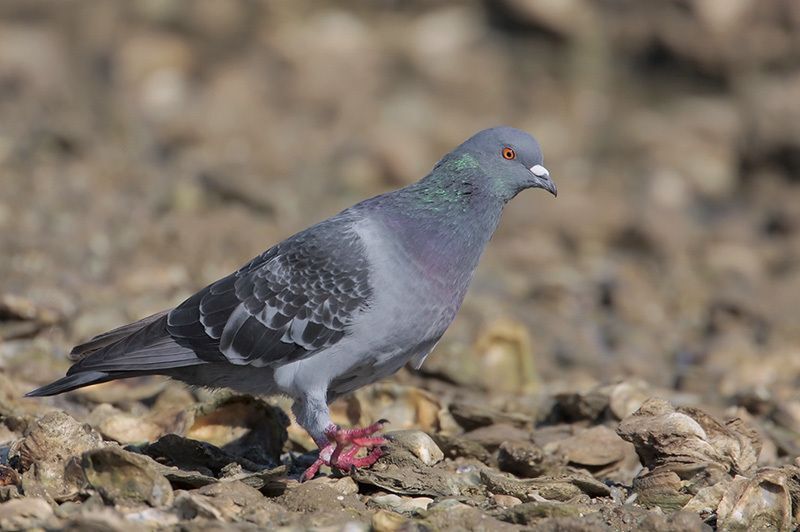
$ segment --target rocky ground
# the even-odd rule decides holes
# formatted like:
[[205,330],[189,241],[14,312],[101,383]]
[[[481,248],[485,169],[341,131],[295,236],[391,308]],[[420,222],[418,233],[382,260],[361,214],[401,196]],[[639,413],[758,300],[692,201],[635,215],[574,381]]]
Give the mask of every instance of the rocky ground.
[[[535,0],[366,2],[151,0],[138,2],[14,0],[0,6],[0,529],[270,528],[348,530],[502,529],[599,530],[794,529],[800,516],[800,329],[796,321],[800,270],[800,9],[794,0],[540,1]],[[289,420],[286,401],[190,389],[155,378],[111,383],[45,400],[22,399],[24,392],[64,374],[69,347],[90,336],[173,305],[284,237],[365,197],[409,183],[424,174],[440,156],[473,132],[502,122],[525,129],[539,137],[560,197],[526,192],[509,205],[455,325],[419,372],[407,371],[334,404],[337,422],[354,425],[389,418],[392,442],[378,465],[347,478],[330,473],[300,485],[297,475],[315,457],[310,439]]]

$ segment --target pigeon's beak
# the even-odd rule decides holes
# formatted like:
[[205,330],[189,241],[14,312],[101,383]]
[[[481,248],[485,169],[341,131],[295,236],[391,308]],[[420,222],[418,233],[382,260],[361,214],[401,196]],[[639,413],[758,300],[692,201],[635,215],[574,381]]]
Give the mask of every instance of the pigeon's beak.
[[534,175],[533,186],[547,190],[557,198],[557,188],[554,182],[550,178],[549,171],[541,165],[536,164],[528,170]]

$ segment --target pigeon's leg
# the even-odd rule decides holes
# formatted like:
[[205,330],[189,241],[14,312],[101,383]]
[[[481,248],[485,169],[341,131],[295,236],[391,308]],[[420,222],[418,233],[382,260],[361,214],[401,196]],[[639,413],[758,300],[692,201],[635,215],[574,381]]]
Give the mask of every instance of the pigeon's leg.
[[309,480],[315,476],[322,465],[330,465],[330,457],[335,448],[335,444],[331,443],[320,446],[320,451],[317,459],[311,466],[306,469],[301,478],[301,482],[304,481]]
[[[384,419],[368,426],[360,428],[342,428],[332,423],[327,405],[324,400],[320,401],[309,396],[300,400],[296,400],[293,406],[293,411],[299,424],[305,428],[313,438],[320,449],[318,459],[302,474],[302,480],[308,480],[314,477],[323,464],[338,469],[348,471],[354,467],[366,467],[373,464],[382,454],[380,447],[388,442],[383,438],[374,435],[388,422]],[[362,449],[370,450],[366,456],[357,458],[356,454]]]
[[[375,423],[366,427],[345,429],[332,424],[325,432],[328,441],[335,444],[334,450],[330,457],[329,466],[342,470],[348,470],[359,467],[366,467],[374,464],[382,454],[380,446],[389,442],[381,437],[372,436],[381,430],[388,421],[383,419]],[[354,456],[362,449],[369,449],[368,455],[360,459]]]
[[353,446],[339,455],[336,466],[342,470],[355,468],[368,467],[372,465],[383,455],[383,451],[381,447],[376,445],[382,445],[386,443],[386,440],[382,438],[373,438],[372,440],[376,442],[374,447],[370,450],[366,456],[357,459],[355,456],[364,447],[360,446]]

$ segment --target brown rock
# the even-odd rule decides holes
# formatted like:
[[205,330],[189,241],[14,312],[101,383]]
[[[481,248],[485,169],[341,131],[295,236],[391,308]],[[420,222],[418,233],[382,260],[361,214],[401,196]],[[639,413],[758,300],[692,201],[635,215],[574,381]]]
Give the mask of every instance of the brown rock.
[[532,392],[539,387],[539,376],[534,365],[535,357],[532,340],[526,327],[519,323],[508,320],[491,323],[478,337],[474,349],[477,354],[479,362],[479,373],[483,384],[487,389],[508,392]]
[[638,411],[621,422],[618,429],[619,435],[633,444],[640,459],[645,468],[634,481],[634,489],[642,503],[667,508],[683,507],[696,492],[705,487],[727,480],[738,474],[748,474],[754,471],[761,445],[756,433],[747,427],[736,417],[723,425],[698,409],[690,408],[674,408],[663,399],[648,399]]
[[97,406],[90,414],[88,422],[98,430],[105,438],[125,444],[132,443],[141,443],[156,440],[163,432],[163,428],[141,416],[134,415],[120,410],[107,403],[103,403]]
[[521,525],[531,525],[545,519],[558,519],[582,517],[596,513],[597,509],[585,504],[556,503],[554,502],[533,501],[514,505],[501,513],[498,517],[504,521]]
[[506,441],[501,444],[498,451],[497,461],[500,470],[511,473],[519,477],[528,478],[533,478],[544,474],[547,469],[545,462],[545,455],[541,448],[529,441],[523,440],[515,440],[513,441]]
[[595,421],[601,418],[604,414],[609,404],[609,398],[607,393],[601,389],[593,389],[586,393],[570,392],[557,394],[555,397],[555,402],[551,416],[552,420],[556,422],[572,422],[586,420],[591,421]]
[[405,497],[394,494],[388,494],[386,495],[379,495],[372,497],[371,503],[383,508],[408,516],[414,515],[427,509],[434,500],[428,497]]
[[554,476],[520,480],[485,468],[480,473],[481,479],[488,490],[493,493],[513,496],[518,498],[524,502],[536,500],[540,497],[545,499],[564,502],[580,496],[599,497],[606,497],[610,495],[610,491],[608,487],[584,472],[577,470],[568,471]]
[[407,529],[408,519],[399,514],[385,510],[379,510],[373,514],[371,523],[372,525],[372,529],[376,532],[394,532]]
[[583,0],[568,0],[560,2],[538,2],[534,0],[501,0],[496,11],[508,18],[510,23],[522,25],[526,27],[540,30],[563,37],[574,37],[586,33],[587,26],[593,19],[594,5]]
[[111,504],[119,504],[124,506],[135,505],[144,503],[156,507],[162,507],[171,504],[173,500],[173,490],[166,478],[161,475],[147,457],[112,447],[85,452],[81,460],[83,472],[89,485],[100,493],[105,501]]
[[0,464],[0,486],[19,486],[21,481],[19,474],[15,470],[8,466]]
[[[768,530],[787,531],[794,530],[792,496],[789,476],[786,471],[775,468],[766,468],[761,470],[752,478],[736,477],[729,485],[717,508],[717,525],[722,530]],[[792,487],[796,490],[796,485]]]
[[26,494],[53,498],[57,500],[63,500],[73,497],[82,486],[84,481],[76,464],[79,456],[84,452],[105,446],[101,436],[85,424],[81,424],[64,412],[58,411],[47,414],[36,420],[28,427],[22,440],[15,442],[9,452],[9,461],[18,463],[23,472],[22,477],[23,488]]
[[643,464],[651,468],[671,463],[692,464],[713,464],[724,473],[748,473],[755,467],[760,446],[756,433],[744,426],[739,419],[733,419],[723,425],[701,411],[693,408],[674,408],[662,399],[648,399],[638,411],[621,422],[617,432],[624,439],[633,443]]
[[492,498],[497,506],[501,508],[510,508],[522,504],[522,501],[516,497],[508,495],[498,494],[494,494]]
[[[216,476],[227,465],[238,460],[234,456],[207,442],[194,440],[173,434],[167,434],[156,441],[141,448],[141,452],[168,466],[175,466],[187,471],[196,471],[202,474]],[[247,461],[245,465],[251,465]]]
[[193,519],[200,517],[224,521],[247,521],[266,526],[287,513],[280,505],[266,498],[257,490],[239,481],[224,481],[192,491],[177,491],[174,507],[178,509],[183,519]]
[[559,442],[554,446],[558,453],[562,454],[568,462],[581,466],[604,469],[620,462],[634,452],[633,446],[621,438],[613,431],[607,427],[602,425],[583,430],[580,430],[573,436]]
[[0,505],[0,529],[5,530],[28,530],[38,528],[53,527],[55,519],[53,510],[48,502],[43,499],[35,497],[25,497],[5,502]]
[[456,530],[493,531],[504,531],[517,530],[514,526],[499,520],[484,513],[480,510],[467,505],[454,499],[445,499],[431,506],[423,517],[424,524],[434,530]]
[[104,442],[99,434],[93,431],[89,425],[79,423],[65,412],[57,411],[49,413],[34,421],[29,427],[22,441],[15,443],[10,453],[10,459],[17,457],[23,470],[29,468],[34,462],[55,461],[62,462],[85,451],[104,446]]
[[458,424],[466,431],[470,431],[478,428],[500,423],[505,424],[512,425],[519,428],[531,428],[533,420],[530,417],[514,413],[507,413],[496,410],[481,404],[463,401],[453,401],[449,406],[450,413]]
[[289,483],[284,493],[272,500],[288,512],[300,512],[304,514],[305,526],[330,526],[335,524],[341,527],[345,522],[354,521],[364,521],[369,519],[366,506],[355,494],[344,495],[325,483],[314,480],[303,483]]
[[440,433],[436,433],[431,436],[443,453],[445,457],[453,459],[458,457],[475,459],[488,465],[492,463],[493,459],[492,455],[484,446],[477,442],[458,436],[448,436]]
[[388,419],[393,429],[419,429],[429,433],[438,431],[440,427],[440,414],[442,407],[440,400],[433,394],[420,388],[392,383],[380,383],[358,390],[352,397],[333,404],[339,411],[332,409],[333,420],[356,425],[366,425],[380,419]]
[[386,438],[392,442],[392,444],[402,447],[410,452],[420,460],[424,464],[430,466],[434,465],[444,459],[444,454],[429,435],[421,431],[415,430],[404,430],[402,431],[391,431],[384,434]]
[[391,493],[402,495],[453,496],[465,495],[476,492],[476,486],[463,476],[437,467],[427,466],[409,451],[402,448],[394,447],[375,464],[368,469],[359,469],[352,473],[351,477],[360,484],[375,486]]
[[190,439],[208,442],[233,455],[244,457],[254,463],[273,466],[278,464],[280,455],[287,437],[288,418],[284,412],[260,399],[249,396],[230,394],[220,394],[208,402],[199,404],[188,412],[184,424],[186,428],[183,435]]
[[463,439],[478,443],[491,452],[496,451],[503,442],[515,440],[522,441],[530,439],[530,432],[507,424],[496,424],[490,426],[478,428],[462,435]]
[[643,403],[652,395],[650,388],[645,382],[638,380],[626,381],[606,388],[609,394],[609,401],[608,406],[609,410],[618,421],[630,415],[640,408]]

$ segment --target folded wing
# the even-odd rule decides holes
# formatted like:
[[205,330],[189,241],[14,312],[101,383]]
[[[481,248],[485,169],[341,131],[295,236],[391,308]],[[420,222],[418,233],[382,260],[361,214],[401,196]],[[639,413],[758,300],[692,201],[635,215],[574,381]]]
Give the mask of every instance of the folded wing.
[[372,292],[369,280],[368,263],[359,237],[346,226],[336,226],[335,219],[303,232],[272,248],[237,272],[200,291],[169,313],[167,317],[167,331],[179,344],[191,349],[203,360],[261,367],[279,365],[299,359],[338,342],[344,335],[356,312],[368,305]]

